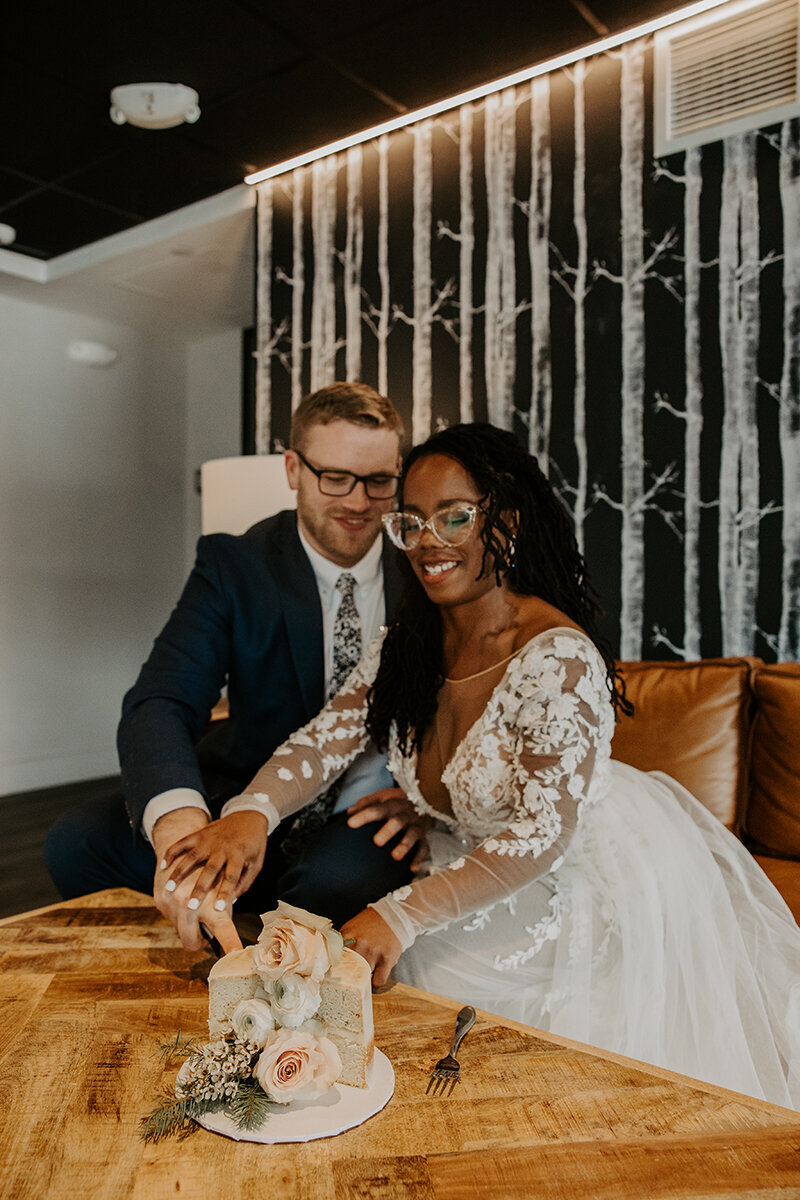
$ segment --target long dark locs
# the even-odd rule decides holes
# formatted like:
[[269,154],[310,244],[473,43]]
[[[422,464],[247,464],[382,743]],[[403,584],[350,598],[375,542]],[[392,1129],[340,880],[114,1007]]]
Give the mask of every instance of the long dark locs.
[[[589,635],[606,663],[610,699],[617,715],[633,711],[610,649],[597,627],[602,610],[590,583],[568,515],[537,463],[510,433],[486,423],[452,425],[411,450],[404,463],[399,503],[403,505],[403,486],[411,467],[423,457],[440,454],[458,461],[472,477],[483,499],[480,535],[484,548],[482,571],[489,570],[519,595],[536,595],[563,612]],[[438,607],[429,600],[407,561],[403,559],[406,586],[404,599],[384,641],[379,670],[369,696],[367,728],[377,745],[386,748],[390,726],[394,723],[402,753],[421,747],[423,737],[434,717],[444,676],[441,615]]]

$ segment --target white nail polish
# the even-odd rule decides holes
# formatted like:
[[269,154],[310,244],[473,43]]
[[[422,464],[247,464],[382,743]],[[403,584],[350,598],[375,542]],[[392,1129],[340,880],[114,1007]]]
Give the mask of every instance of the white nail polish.
[[171,879],[167,881],[165,886],[165,890],[169,892],[175,892],[177,885],[175,880]]
[[161,870],[165,870],[167,866],[167,864],[166,859],[162,859],[159,865]]
[[219,899],[214,903],[215,910],[220,911],[224,911],[226,906],[224,900]]
[[188,908],[192,910],[198,909],[200,905],[199,898],[193,897],[188,901]]

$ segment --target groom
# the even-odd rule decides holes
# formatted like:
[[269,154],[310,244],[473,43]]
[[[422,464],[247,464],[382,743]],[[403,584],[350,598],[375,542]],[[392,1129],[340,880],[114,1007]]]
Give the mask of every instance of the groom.
[[[186,948],[202,946],[201,920],[227,951],[239,944],[229,914],[195,909],[189,904],[196,873],[168,893],[157,868],[168,848],[218,815],[225,800],[239,792],[280,743],[319,711],[347,659],[368,643],[394,611],[400,586],[395,553],[380,537],[382,515],[393,507],[400,462],[401,421],[391,402],[361,383],[336,383],[306,397],[295,412],[286,466],[290,486],[297,491],[297,512],[285,511],[256,525],[239,537],[219,533],[201,538],[195,566],[171,616],[124,702],[118,737],[125,810],[119,795],[92,802],[65,815],[50,831],[45,851],[50,873],[64,898],[119,885],[153,893],[157,906],[175,926]],[[266,909],[282,898],[342,922],[374,899],[410,880],[409,856],[397,860],[398,845],[412,846],[419,833],[416,820],[376,752],[367,752],[348,772],[341,787],[300,830],[279,828],[269,839],[265,863],[249,895],[250,906]],[[379,809],[399,818],[382,832],[383,846],[374,843],[375,825],[348,826],[346,808],[361,797],[386,788]],[[206,729],[209,713],[227,683],[230,717]],[[403,832],[388,842],[388,830]]]

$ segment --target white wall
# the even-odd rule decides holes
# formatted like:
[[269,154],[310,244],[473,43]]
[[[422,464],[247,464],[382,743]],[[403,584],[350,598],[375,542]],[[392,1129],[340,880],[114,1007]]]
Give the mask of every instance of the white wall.
[[[140,332],[131,327],[0,296],[0,795],[116,772],[115,733],[120,703],[178,593],[185,571],[186,445],[186,344],[180,339]],[[83,367],[67,361],[66,346],[73,339],[93,339],[116,347],[121,357],[107,369]]]
[[195,475],[204,461],[241,454],[242,358],[242,332],[238,329],[231,329],[188,343],[186,357],[186,395],[185,520],[185,560],[187,571],[194,560],[195,545],[201,531],[201,507],[200,496],[195,487]]

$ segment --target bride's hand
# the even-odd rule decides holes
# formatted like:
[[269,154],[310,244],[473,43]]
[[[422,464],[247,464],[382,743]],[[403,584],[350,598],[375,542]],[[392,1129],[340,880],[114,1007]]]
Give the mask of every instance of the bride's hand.
[[162,863],[157,870],[161,887],[165,892],[177,892],[189,877],[193,877],[193,887],[185,903],[190,910],[198,910],[211,899],[216,911],[230,913],[232,902],[249,888],[261,870],[266,850],[268,825],[265,817],[258,812],[245,810],[215,820],[170,845],[163,855]]
[[418,870],[428,853],[427,833],[434,821],[429,816],[418,813],[403,790],[395,787],[382,789],[363,797],[348,809],[348,826],[355,828],[378,821],[384,822],[372,838],[376,845],[383,846],[402,831],[404,835],[390,853],[395,860],[403,860],[416,846],[416,851],[410,865],[412,871]]
[[363,910],[342,926],[341,933],[345,940],[352,939],[351,947],[366,959],[373,971],[373,986],[380,987],[387,983],[391,970],[401,955],[401,944],[384,920],[374,909],[368,908]]

